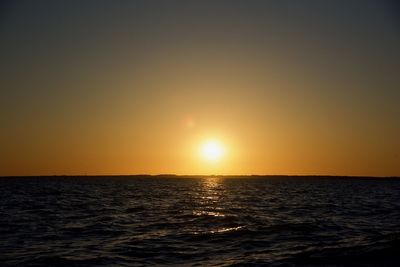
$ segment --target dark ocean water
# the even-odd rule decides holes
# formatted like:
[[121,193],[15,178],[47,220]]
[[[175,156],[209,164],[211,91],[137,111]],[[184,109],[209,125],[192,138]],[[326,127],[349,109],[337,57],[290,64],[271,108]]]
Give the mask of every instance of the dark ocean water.
[[35,178],[0,178],[0,266],[142,266],[155,265],[188,266],[381,266],[400,266],[400,180],[300,177],[232,178],[206,177],[202,178],[142,177],[39,177]]

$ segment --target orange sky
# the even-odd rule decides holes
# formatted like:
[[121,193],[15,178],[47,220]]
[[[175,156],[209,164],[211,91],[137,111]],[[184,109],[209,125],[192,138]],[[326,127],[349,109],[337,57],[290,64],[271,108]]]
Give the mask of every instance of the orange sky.
[[[220,4],[174,4],[170,6],[127,3],[116,7],[111,0],[94,7],[88,4],[60,5],[27,3],[7,6],[1,30],[2,40],[0,55],[3,59],[0,99],[0,117],[2,128],[0,135],[0,175],[109,174],[283,174],[400,176],[400,154],[399,29],[388,7],[375,1],[366,6],[361,0],[350,9],[342,3],[291,5],[275,3],[268,6],[260,3]],[[209,162],[200,156],[201,145],[208,139],[216,139],[223,145],[224,154],[218,162]]]

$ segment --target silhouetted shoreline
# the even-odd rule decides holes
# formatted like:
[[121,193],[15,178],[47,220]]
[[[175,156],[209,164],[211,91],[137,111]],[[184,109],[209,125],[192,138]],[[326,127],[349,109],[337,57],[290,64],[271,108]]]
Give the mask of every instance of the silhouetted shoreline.
[[113,178],[111,179],[119,178],[123,179],[138,178],[163,178],[167,179],[172,178],[181,178],[185,179],[187,178],[191,179],[196,178],[212,178],[237,179],[245,179],[249,178],[264,179],[288,179],[293,180],[314,179],[323,180],[327,179],[342,180],[350,180],[348,179],[357,180],[400,180],[400,177],[394,176],[345,176],[323,175],[187,175],[165,174],[158,174],[154,175],[148,174],[137,174],[133,175],[43,175],[21,176],[0,176],[0,179],[15,178],[22,178],[20,179],[29,178],[48,178],[52,179],[73,178],[96,179]]

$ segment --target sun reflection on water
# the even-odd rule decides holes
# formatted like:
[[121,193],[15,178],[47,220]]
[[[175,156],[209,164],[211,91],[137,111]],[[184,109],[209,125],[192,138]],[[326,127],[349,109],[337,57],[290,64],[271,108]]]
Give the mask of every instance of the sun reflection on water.
[[235,227],[231,227],[223,228],[213,231],[211,231],[212,234],[217,233],[221,233],[235,231],[240,229],[244,227],[242,226],[239,226]]
[[223,209],[220,202],[224,192],[222,183],[221,178],[217,177],[206,177],[201,180],[199,191],[199,195],[197,199],[197,206],[192,212],[193,215],[198,216],[207,216],[220,217],[224,217]]
[[219,212],[207,211],[193,211],[193,215],[198,216],[205,216],[203,215],[210,216],[219,217],[223,217],[226,215],[224,214]]
[[224,190],[223,189],[222,179],[219,177],[207,177],[203,179],[202,184],[202,193],[201,200],[204,204],[211,205],[215,209],[217,208],[220,201],[221,197],[223,197]]
[[196,205],[192,211],[192,215],[196,217],[198,221],[194,234],[216,234],[237,231],[245,226],[239,224],[237,220],[238,219],[237,215],[230,212],[230,207],[226,205],[227,189],[224,183],[223,178],[215,176],[201,178],[203,179],[199,182],[198,194],[196,200]]
[[221,186],[222,186],[222,178],[217,176],[212,176],[208,177],[204,177],[202,180],[203,189],[204,188],[210,190],[212,190],[217,188]]

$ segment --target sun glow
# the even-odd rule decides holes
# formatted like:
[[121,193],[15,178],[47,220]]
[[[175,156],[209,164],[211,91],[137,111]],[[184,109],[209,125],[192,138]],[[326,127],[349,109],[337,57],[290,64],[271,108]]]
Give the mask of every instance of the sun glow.
[[221,143],[215,140],[207,140],[201,147],[201,153],[202,157],[208,161],[214,162],[220,160],[224,153],[223,147]]

